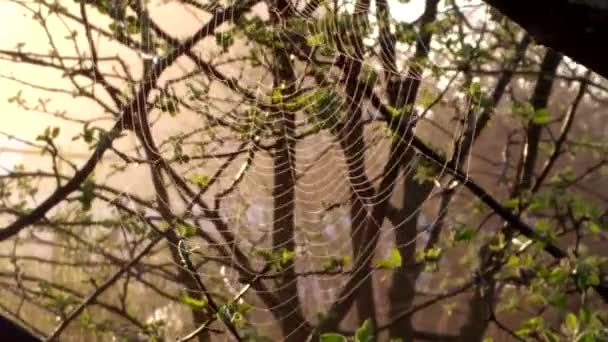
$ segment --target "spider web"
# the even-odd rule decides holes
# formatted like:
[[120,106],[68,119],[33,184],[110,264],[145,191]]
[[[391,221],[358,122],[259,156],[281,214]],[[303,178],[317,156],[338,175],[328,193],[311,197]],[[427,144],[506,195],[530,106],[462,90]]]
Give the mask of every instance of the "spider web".
[[[195,120],[188,118],[191,129],[184,132],[182,126],[168,135],[175,135],[159,145],[164,158],[178,162],[180,172],[200,189],[207,203],[216,203],[220,218],[231,228],[234,243],[228,243],[213,223],[205,222],[205,213],[191,201],[181,209],[183,217],[201,223],[196,227],[212,237],[207,241],[186,236],[194,258],[213,260],[216,266],[196,270],[204,283],[217,284],[217,290],[236,296],[248,285],[243,279],[242,269],[262,270],[271,257],[273,231],[284,229],[274,223],[282,217],[274,217],[276,209],[273,205],[276,196],[283,196],[274,188],[285,185],[272,182],[277,170],[287,167],[294,198],[280,204],[292,209],[294,232],[288,243],[296,247],[294,251],[281,248],[279,254],[286,252],[298,276],[286,282],[267,281],[269,291],[278,294],[294,285],[290,282],[297,281],[297,292],[282,300],[292,302],[296,296],[305,308],[306,318],[325,310],[334,302],[343,300],[341,290],[351,274],[364,264],[361,260],[350,260],[353,250],[350,236],[368,228],[351,220],[362,215],[348,212],[353,200],[364,202],[365,217],[371,217],[371,211],[395,192],[378,192],[381,179],[394,168],[402,169],[393,181],[397,189],[406,177],[415,177],[417,158],[412,158],[407,165],[387,165],[392,145],[400,142],[411,148],[411,136],[396,135],[387,127],[403,125],[415,133],[417,123],[432,112],[434,103],[398,110],[388,123],[380,121],[382,115],[367,98],[353,99],[341,80],[350,78],[336,62],[342,57],[360,64],[367,77],[358,77],[381,93],[387,80],[407,78],[407,70],[414,65],[407,57],[388,70],[382,66],[383,45],[391,45],[378,36],[376,14],[372,8],[366,20],[352,20],[348,23],[349,36],[343,38],[335,21],[298,12],[288,21],[267,27],[263,33],[271,34],[287,52],[290,47],[306,44],[316,50],[325,49],[327,86],[320,88],[312,77],[304,74],[317,62],[310,56],[288,55],[296,77],[294,85],[282,83],[273,87],[273,74],[261,66],[252,67],[250,63],[230,63],[248,56],[256,44],[247,37],[233,38],[228,31],[215,34],[215,44],[205,39],[198,50],[202,60],[209,58],[222,66],[197,65],[178,59],[175,66],[184,77],[205,69],[205,76],[191,76],[185,81],[167,82],[164,88],[164,105],[194,113]],[[372,222],[382,228],[379,244],[364,244],[361,249],[377,249],[376,258],[388,258],[393,235],[422,210],[425,202],[412,213],[391,224]],[[291,308],[280,317],[272,316],[272,309],[255,301],[248,301],[255,311],[249,324],[263,332],[278,320],[290,320],[299,308]],[[343,140],[352,133],[345,124],[351,111],[361,111],[364,151],[358,151]],[[360,43],[375,44],[364,48],[379,53],[375,61],[358,55],[352,49],[340,50],[339,45],[353,46]],[[239,249],[250,257],[251,264],[243,265],[233,255],[223,256],[212,252],[215,248]],[[361,185],[353,174],[364,175],[372,186],[370,196],[359,195],[352,189]],[[265,45],[259,52],[266,60],[259,63],[272,65],[278,52]],[[358,7],[349,1],[339,6],[340,16],[352,18]],[[421,224],[416,238],[407,244],[414,244],[429,233],[427,229],[436,224],[435,220]],[[287,165],[272,163],[286,143],[294,145],[293,150],[287,148]],[[445,169],[434,176],[435,189],[428,194],[428,199],[442,190]],[[347,260],[340,273],[327,270],[328,260]],[[344,149],[355,149],[355,157],[364,161],[349,166]],[[437,82],[422,75],[413,75],[426,88]],[[284,128],[286,117],[290,117],[295,127],[288,135]],[[152,65],[164,59],[143,52]],[[271,271],[273,278],[280,279],[287,269]],[[297,21],[307,29],[303,32],[288,25]],[[458,132],[454,129],[451,143],[458,141]],[[283,93],[288,88],[297,89],[295,94]],[[370,269],[366,277],[372,277],[374,270]],[[380,307],[379,317],[387,315]],[[401,89],[407,95],[411,89]],[[434,96],[441,96],[441,88]]]

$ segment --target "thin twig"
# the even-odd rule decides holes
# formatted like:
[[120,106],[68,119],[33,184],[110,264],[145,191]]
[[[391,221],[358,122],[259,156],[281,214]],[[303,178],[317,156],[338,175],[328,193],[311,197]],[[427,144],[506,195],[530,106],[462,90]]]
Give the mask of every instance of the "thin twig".
[[577,95],[564,119],[559,138],[555,143],[553,152],[544,166],[542,171],[535,184],[532,191],[534,193],[538,191],[562,152],[562,147],[566,140],[571,129],[577,111],[581,101],[587,91],[588,85],[587,81],[591,75],[591,71],[587,71],[580,85]]
[[[205,322],[191,333],[177,340],[179,342],[185,342],[190,340],[194,338],[208,327],[218,316],[214,316],[214,317]],[[251,288],[251,284],[249,283],[244,286],[238,294],[233,298],[232,303],[236,302],[241,299],[244,294]],[[259,280],[259,275],[253,279],[252,283]]]
[[[189,252],[185,240],[180,239],[178,243],[179,253],[180,256],[184,265],[188,270],[197,284],[199,288],[206,298],[208,304],[212,310],[215,317],[216,316],[221,315],[220,308],[215,302],[213,298],[202,281],[195,268],[189,256]],[[223,318],[220,319],[226,327],[237,341],[242,341],[235,326],[230,321]],[[202,325],[204,326],[208,325],[209,320]],[[199,332],[203,330],[201,328]]]
[[125,274],[128,270],[134,266],[145,256],[149,253],[154,246],[165,237],[162,235],[157,235],[137,256],[115,273],[93,292],[58,325],[49,337],[44,340],[47,341],[52,341],[58,338],[60,335],[75,318],[91,303],[99,296],[108,289]]

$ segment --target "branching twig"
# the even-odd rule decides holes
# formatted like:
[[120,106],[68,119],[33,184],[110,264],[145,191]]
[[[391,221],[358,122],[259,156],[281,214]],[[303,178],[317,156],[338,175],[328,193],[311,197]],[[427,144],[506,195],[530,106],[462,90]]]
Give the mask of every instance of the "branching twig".
[[[189,252],[185,240],[180,239],[178,243],[179,254],[182,260],[181,260],[183,264],[190,273],[193,278],[196,282],[199,288],[203,294],[206,298],[208,304],[213,312],[214,316],[222,315],[221,309],[215,302],[211,294],[207,289],[202,280],[198,274],[189,256]],[[229,320],[224,317],[220,317],[220,319],[230,332],[237,341],[242,341],[235,326]],[[202,326],[206,326],[208,321]]]
[[148,254],[157,243],[163,240],[164,236],[162,235],[157,235],[149,244],[128,263],[115,273],[86,298],[84,299],[82,303],[71,312],[67,316],[55,329],[47,339],[46,337],[46,341],[52,341],[58,338],[65,328],[91,303],[99,296],[108,289],[125,274],[128,270],[134,266],[144,257]]

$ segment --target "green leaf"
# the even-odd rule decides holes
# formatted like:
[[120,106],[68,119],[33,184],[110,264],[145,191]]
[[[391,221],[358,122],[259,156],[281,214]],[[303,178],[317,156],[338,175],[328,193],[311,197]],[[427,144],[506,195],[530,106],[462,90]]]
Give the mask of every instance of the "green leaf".
[[23,91],[21,90],[19,90],[16,95],[15,95],[11,97],[7,98],[8,103],[16,103],[20,105],[24,103],[25,102],[22,98],[22,95]]
[[199,186],[205,186],[209,184],[209,177],[205,175],[197,173],[193,177],[192,175],[191,181],[195,184]]
[[431,106],[437,99],[436,95],[434,94],[430,91],[426,89],[422,89],[422,90],[419,96],[420,97],[420,101],[419,102],[422,107],[426,108]]
[[274,269],[278,271],[283,270],[285,266],[287,266],[295,259],[295,252],[284,248],[277,251],[260,249],[255,251],[255,255],[256,254],[260,256]]
[[472,239],[475,235],[476,234],[476,230],[472,227],[468,226],[463,226],[461,227],[456,232],[454,239],[457,241],[468,241]]
[[439,260],[441,256],[443,251],[442,249],[438,247],[435,247],[430,249],[425,252],[425,260],[430,261],[437,261]]
[[532,199],[531,199],[529,204],[528,209],[530,212],[537,213],[547,208],[548,206],[548,202],[546,198],[541,198],[537,197]]
[[183,225],[181,224],[177,226],[177,228],[178,234],[183,238],[188,238],[194,236],[196,233],[196,227],[189,225]]
[[343,263],[345,266],[349,266],[351,262],[351,256],[347,255],[342,258],[343,262]]
[[320,129],[334,130],[340,125],[343,102],[337,94],[332,89],[323,87],[313,92],[306,100],[303,105],[307,114],[311,116],[312,122]]
[[53,127],[52,132],[51,134],[52,138],[57,138],[59,136],[60,132],[60,128],[58,127]]
[[574,335],[577,333],[579,324],[578,325],[578,320],[576,316],[572,313],[568,313],[566,316],[565,321],[565,326],[567,330],[570,334]]
[[238,312],[234,312],[236,313],[233,313],[231,318],[230,320],[234,325],[235,327],[240,329],[244,327],[246,324],[246,320],[244,316],[240,313]]
[[279,261],[282,266],[287,265],[288,263],[292,262],[295,256],[295,252],[286,249],[282,249],[280,253],[280,261]]
[[91,209],[92,203],[95,197],[94,190],[95,190],[95,186],[94,182],[90,179],[87,179],[81,186],[82,195],[81,195],[80,199],[79,199],[82,205],[82,209],[85,211],[89,211]]
[[168,113],[170,116],[174,117],[178,114],[179,110],[178,102],[174,97],[166,96],[159,100],[157,107],[164,112]]
[[489,246],[489,249],[494,252],[500,251],[504,249],[506,246],[505,237],[503,233],[499,232],[494,238],[492,242]]
[[356,330],[355,337],[355,342],[368,342],[372,341],[373,335],[373,327],[370,322],[369,320],[365,320],[363,324]]
[[141,25],[138,20],[135,16],[127,16],[125,22],[125,26],[127,33],[132,34],[139,34],[141,31]]
[[272,92],[272,102],[276,104],[277,103],[281,103],[283,98],[282,92],[281,88],[274,88]]
[[216,43],[218,46],[222,47],[223,52],[227,52],[229,48],[233,45],[235,40],[233,35],[231,33],[227,32],[220,32],[222,33],[218,33],[215,35]]
[[348,342],[348,339],[344,336],[339,334],[333,333],[325,333],[327,334],[322,334],[320,337],[320,342]]
[[543,326],[544,322],[543,318],[541,317],[532,317],[524,323],[523,327],[535,330]]
[[316,34],[312,36],[309,36],[307,39],[307,44],[312,47],[314,47],[322,45],[324,41],[323,36],[322,34]]
[[86,143],[89,144],[94,141],[94,130],[92,129],[87,128],[85,124],[83,138]]
[[602,229],[601,229],[600,225],[596,222],[587,222],[586,226],[587,228],[591,233],[596,234],[600,233]]
[[473,82],[472,82],[469,88],[469,94],[475,99],[477,99],[477,97],[481,96],[481,86],[479,82],[475,81]]
[[551,116],[550,117],[550,112],[545,108],[536,111],[533,118],[533,122],[539,125],[544,125],[550,122]]
[[534,117],[534,110],[533,106],[529,103],[514,103],[512,106],[512,112],[518,117],[525,122],[526,122]]
[[[358,79],[365,85],[373,88],[376,83],[377,82],[379,77],[378,74],[374,68],[368,65],[364,65],[361,69]],[[394,108],[390,106],[386,106],[390,108]],[[397,116],[399,115],[398,113]]]
[[113,22],[111,22],[108,26],[109,30],[115,33],[117,33],[121,31],[121,27],[119,23],[115,21]]
[[586,284],[589,286],[599,286],[601,281],[598,272],[592,272],[587,276],[586,280]]
[[560,292],[555,294],[550,298],[549,299],[549,303],[553,306],[561,310],[565,310],[566,308],[567,302],[567,298],[565,294]]
[[394,107],[390,106],[387,106],[387,108],[389,111],[392,117],[396,118],[400,116],[402,112],[398,109]]
[[341,258],[331,257],[329,257],[324,264],[324,271],[329,272],[339,270],[346,266],[350,263],[350,256],[345,256]]
[[515,255],[510,255],[508,258],[507,265],[510,266],[515,267],[520,266],[520,257],[519,257]]
[[[560,340],[559,336],[548,330],[544,330],[542,334],[545,340],[549,342],[559,342]],[[579,340],[578,342],[584,342]]]
[[377,261],[376,265],[378,268],[393,269],[397,268],[402,266],[402,257],[399,250],[396,248],[392,248],[388,259],[381,259]]
[[91,320],[91,318],[89,314],[88,310],[85,310],[80,316],[80,322],[84,327],[88,326]]
[[505,208],[514,209],[518,207],[520,202],[518,198],[513,198],[508,200],[504,203]]
[[182,303],[187,305],[196,310],[200,310],[204,309],[207,305],[207,301],[204,299],[198,299],[185,295],[180,298],[180,300]]
[[588,325],[591,321],[592,315],[591,311],[587,308],[582,308],[580,311],[579,316],[580,322],[583,324]]

